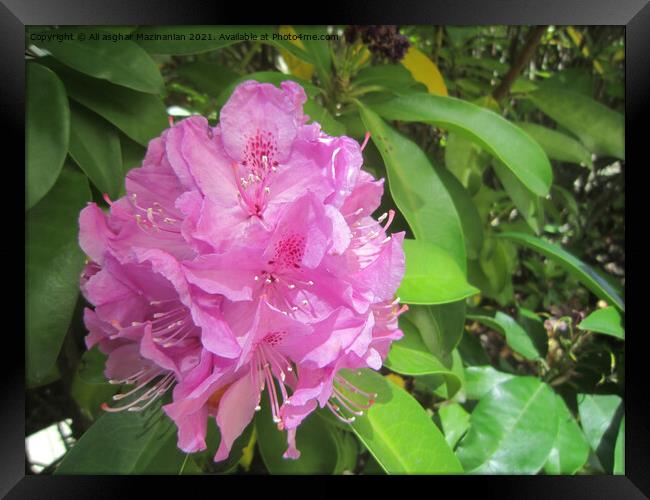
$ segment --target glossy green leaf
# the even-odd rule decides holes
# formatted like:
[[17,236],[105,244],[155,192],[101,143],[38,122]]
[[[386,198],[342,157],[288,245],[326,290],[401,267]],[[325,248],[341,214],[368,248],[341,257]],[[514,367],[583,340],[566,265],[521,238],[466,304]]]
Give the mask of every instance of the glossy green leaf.
[[397,132],[369,109],[360,105],[362,119],[383,159],[387,170],[390,191],[397,206],[409,225],[417,239],[434,243],[448,252],[464,274],[466,266],[465,244],[460,220],[452,199],[424,152],[414,143]]
[[467,283],[462,271],[451,256],[443,249],[433,244],[418,240],[405,239],[403,244],[406,257],[406,269],[404,277],[397,293],[403,302],[410,304],[440,304],[457,301],[480,292]]
[[261,411],[256,415],[255,422],[258,446],[263,461],[270,473],[275,474],[332,474],[337,466],[337,444],[328,423],[324,420],[315,415],[308,416],[299,426],[296,433],[296,446],[300,452],[300,457],[296,460],[286,459],[282,456],[287,449],[287,432],[278,430],[273,421],[267,398],[263,398]]
[[542,147],[550,159],[557,160],[557,161],[574,163],[587,166],[592,166],[591,153],[580,142],[569,136],[556,130],[545,127],[537,124],[525,122],[520,122],[516,124],[537,141]]
[[373,91],[388,91],[400,95],[410,92],[417,91],[421,91],[426,92],[426,88],[420,83],[416,81],[408,70],[401,64],[384,64],[386,65],[367,66],[361,69],[357,74],[353,82],[355,88],[363,88],[367,90],[373,89]]
[[78,297],[79,275],[83,266],[83,254],[78,245],[78,227],[77,223],[79,212],[90,198],[90,194],[85,175],[65,166],[52,190],[34,207],[26,213],[26,373],[29,384],[36,383],[48,374],[55,363],[70,322]]
[[589,446],[583,433],[575,419],[561,396],[556,393],[555,397],[558,420],[558,430],[553,447],[544,466],[544,472],[547,474],[574,474],[586,463],[589,453]]
[[423,341],[428,350],[445,363],[449,365],[451,361],[450,355],[460,341],[464,329],[466,305],[464,300],[441,305],[419,306],[412,306],[405,317],[415,325],[419,331]]
[[613,286],[604,279],[589,266],[571,254],[560,247],[536,237],[522,233],[508,232],[503,232],[499,236],[515,242],[538,252],[555,261],[584,285],[593,293],[600,298],[615,305],[619,310],[624,311],[624,304],[623,300]]
[[623,403],[620,397],[616,395],[586,394],[578,394],[578,406],[582,427],[588,441],[606,472],[611,473],[614,465],[615,445],[620,424],[624,411]]
[[450,131],[447,137],[447,142],[445,148],[445,164],[448,169],[469,192],[473,196],[478,192],[482,184],[482,180],[483,170],[491,157],[482,151],[481,147],[462,135]]
[[477,321],[505,335],[507,344],[516,352],[530,360],[540,359],[540,354],[535,344],[527,332],[510,316],[498,310],[494,317],[485,315],[480,315],[468,314],[467,318]]
[[452,386],[451,393],[455,393],[461,385],[461,382],[457,375],[455,374],[432,354],[427,348],[423,342],[419,332],[415,326],[405,318],[401,317],[399,322],[400,328],[404,332],[404,337],[398,341],[393,343],[384,365],[393,371],[403,375],[413,376],[432,375],[440,375],[444,377],[448,385]]
[[605,334],[624,340],[625,336],[622,318],[620,312],[615,308],[610,306],[605,308],[596,310],[579,323],[578,328],[581,329]]
[[621,423],[619,427],[619,431],[617,435],[615,446],[615,450],[613,472],[614,474],[618,474],[625,475],[625,419],[624,417],[621,419]]
[[469,430],[459,445],[457,454],[467,472],[485,474],[505,473],[510,474],[535,474],[542,468],[552,448],[557,433],[558,421],[555,405],[555,395],[549,387],[538,379],[533,377],[516,377],[493,387],[489,393],[483,396],[471,414]]
[[334,473],[336,474],[351,473],[355,471],[357,465],[359,453],[359,444],[353,433],[331,428],[330,427],[330,432],[334,438],[337,448],[337,463]]
[[[128,40],[111,41],[112,34],[101,29],[96,28],[80,27],[70,28],[66,27],[47,31],[54,36],[72,33],[72,39],[63,36],[59,39],[53,38],[49,40],[38,41],[37,45],[47,50],[59,61],[84,74],[138,91],[156,94],[163,92],[164,88],[163,80],[156,64],[148,54],[135,42]],[[80,40],[79,36],[85,36],[85,40]],[[98,35],[99,39],[94,39],[90,37]]]
[[465,391],[467,399],[480,399],[491,391],[496,386],[515,377],[514,375],[496,370],[492,366],[487,365],[483,366],[469,366],[465,368]]
[[381,115],[389,119],[430,123],[458,133],[478,143],[484,149],[506,165],[518,179],[534,193],[541,196],[548,194],[552,181],[552,170],[547,157],[542,148],[530,136],[523,132],[516,126],[499,115],[487,109],[465,101],[451,97],[436,96],[422,93],[398,97],[391,101],[376,105],[375,110]]
[[390,474],[440,474],[461,473],[462,469],[444,437],[431,418],[414,398],[406,392],[374,371],[363,369],[361,375],[351,374],[345,375],[354,385],[367,392],[377,393],[376,401],[364,416],[358,417],[351,425],[354,432],[386,472]]
[[439,410],[439,415],[445,437],[446,440],[450,447],[454,448],[458,442],[463,436],[470,426],[470,414],[458,403],[452,403],[441,406]]
[[68,148],[70,116],[68,101],[63,84],[54,72],[39,64],[30,62],[26,64],[26,208],[30,208],[40,201],[54,185],[61,171]]
[[563,89],[547,87],[537,90],[527,96],[544,113],[578,137],[589,150],[597,154],[611,156],[625,160],[624,119],[623,115],[578,92]]
[[536,234],[540,234],[544,224],[544,215],[540,197],[530,190],[501,162],[495,161],[492,165],[494,170],[510,198],[524,219]]
[[[453,400],[460,402],[464,402],[466,399],[464,391],[465,380],[464,379],[464,367],[458,350],[454,350],[451,354],[451,358],[450,369],[452,374],[457,378],[445,377],[445,385],[439,385],[434,389],[434,393],[441,398],[445,400]],[[441,375],[430,375],[423,377],[430,379],[441,378]]]
[[[159,402],[144,412],[122,412],[105,414],[92,425],[67,454],[54,474],[179,474],[187,455],[176,447],[176,425],[162,412]],[[189,470],[186,463],[184,473]]]
[[71,119],[69,151],[71,156],[98,189],[103,193],[108,193],[111,198],[118,198],[124,179],[121,151],[119,137],[115,128],[99,116],[78,104],[71,104]]
[[174,55],[181,55],[203,53],[248,40],[255,36],[258,41],[261,34],[271,34],[272,30],[268,27],[252,26],[233,26],[195,25],[193,26],[140,26],[133,34],[134,41],[151,54]]
[[63,82],[69,97],[93,111],[114,125],[128,136],[144,146],[153,138],[158,136],[168,125],[166,109],[161,99],[155,95],[139,92],[101,80],[89,77],[66,67],[49,58],[44,58],[40,61],[54,69]]
[[192,83],[195,88],[211,97],[215,98],[233,81],[239,77],[239,74],[227,67],[215,63],[203,61],[195,61],[181,65],[176,69],[176,73],[182,78]]
[[453,202],[460,219],[468,259],[475,259],[479,257],[483,242],[483,222],[467,190],[449,170],[435,165],[436,171],[444,185]]

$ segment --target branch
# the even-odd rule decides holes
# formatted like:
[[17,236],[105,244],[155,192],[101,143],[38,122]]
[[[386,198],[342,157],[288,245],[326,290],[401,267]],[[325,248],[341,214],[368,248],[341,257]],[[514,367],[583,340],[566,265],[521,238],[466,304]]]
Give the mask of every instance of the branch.
[[502,100],[508,93],[510,88],[518,76],[530,61],[543,34],[546,30],[547,26],[537,26],[529,32],[527,39],[520,53],[508,72],[499,85],[494,91],[492,95],[496,101]]

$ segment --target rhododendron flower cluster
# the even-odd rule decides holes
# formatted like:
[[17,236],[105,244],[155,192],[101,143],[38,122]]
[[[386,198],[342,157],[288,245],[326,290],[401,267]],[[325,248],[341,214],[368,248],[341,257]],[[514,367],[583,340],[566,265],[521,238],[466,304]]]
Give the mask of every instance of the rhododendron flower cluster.
[[172,400],[162,408],[178,427],[178,446],[187,453],[205,449],[208,418],[215,418],[222,438],[214,460],[226,459],[234,442],[252,419],[266,392],[275,424],[287,433],[288,447],[284,457],[297,458],[296,427],[317,407],[328,407],[341,421],[350,422],[374,401],[375,395],[362,391],[340,373],[341,369],[380,368],[392,341],[402,337],[396,319],[405,309],[394,296],[404,273],[403,233],[388,235],[393,212],[373,218],[383,192],[383,182],[362,170],[362,147],[352,138],[327,136],[317,123],[308,124],[302,108],[307,96],[299,85],[288,81],[277,87],[248,80],[237,87],[221,112],[219,124],[212,128],[204,117],[193,116],[176,123],[150,142],[143,163],[126,175],[126,196],[110,203],[108,214],[92,202],[80,214],[80,244],[89,258],[81,278],[81,291],[94,308],[85,310],[88,349],[96,345],[108,356],[105,373],[111,382],[127,387],[103,407],[107,411],[141,411],[172,389]]

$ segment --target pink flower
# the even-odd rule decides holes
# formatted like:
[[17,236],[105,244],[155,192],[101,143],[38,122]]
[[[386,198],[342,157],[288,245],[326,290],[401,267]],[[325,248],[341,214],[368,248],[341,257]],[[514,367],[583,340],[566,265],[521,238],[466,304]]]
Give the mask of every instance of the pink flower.
[[84,296],[96,308],[85,312],[88,348],[96,344],[108,355],[106,375],[116,383],[135,385],[116,397],[118,403],[108,411],[143,409],[173,387],[173,401],[163,409],[178,425],[178,446],[187,453],[205,449],[207,418],[215,418],[222,438],[214,460],[225,460],[233,443],[251,421],[265,390],[277,428],[287,431],[288,447],[284,457],[297,458],[296,428],[315,408],[328,406],[343,422],[350,422],[374,401],[375,396],[358,390],[341,369],[380,368],[392,342],[402,337],[396,319],[405,309],[394,296],[404,273],[403,234],[386,234],[394,215],[392,211],[374,219],[383,191],[383,183],[362,170],[361,146],[349,137],[328,137],[301,112],[306,96],[299,85],[284,81],[280,88],[251,81],[240,84],[221,111],[219,125],[211,128],[203,117],[186,118],[150,142],[142,167],[131,170],[126,179],[127,196],[112,202],[108,214],[92,203],[80,214],[80,244],[90,259],[80,282]]

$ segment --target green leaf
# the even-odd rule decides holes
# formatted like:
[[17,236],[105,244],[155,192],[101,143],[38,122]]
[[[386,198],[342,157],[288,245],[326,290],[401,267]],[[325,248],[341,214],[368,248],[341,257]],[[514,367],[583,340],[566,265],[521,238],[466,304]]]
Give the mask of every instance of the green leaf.
[[345,374],[346,378],[363,391],[377,393],[377,399],[364,416],[359,417],[350,425],[355,433],[381,466],[388,474],[439,474],[462,473],[462,468],[442,434],[420,404],[405,391],[372,370],[365,369],[360,371],[361,375]]
[[231,82],[240,77],[237,73],[225,66],[210,62],[202,61],[194,61],[180,66],[176,69],[176,73],[182,78],[190,82],[197,90],[210,96],[216,98]]
[[[305,50],[309,57],[321,82],[323,87],[327,87],[332,76],[333,69],[332,66],[332,60],[329,41],[306,38],[301,40]],[[327,34],[327,28],[324,26],[294,26],[295,31],[300,35],[321,36]]]
[[387,124],[372,111],[360,104],[362,119],[383,159],[387,169],[390,191],[397,206],[408,223],[417,239],[434,243],[449,252],[464,274],[466,266],[465,244],[460,220],[452,199],[424,152],[413,142],[404,137]]
[[[76,27],[72,28],[66,27],[61,29],[48,30],[46,34],[59,35],[72,33],[72,39],[63,36],[59,39],[53,38],[49,40],[38,41],[36,45],[45,49],[53,55],[59,61],[84,74],[135,90],[148,93],[159,94],[163,92],[164,86],[163,80],[156,64],[146,52],[137,44],[128,40],[110,41],[111,33],[95,28]],[[90,35],[97,35],[100,39],[91,39]],[[78,39],[79,35],[86,37],[83,41]]]
[[410,92],[417,91],[422,91],[426,92],[426,88],[420,83],[416,81],[408,70],[401,64],[386,64],[382,65],[370,66],[365,67],[359,71],[354,79],[354,88],[369,88],[391,92],[400,95]]
[[596,310],[584,319],[577,327],[581,329],[605,334],[624,340],[625,334],[622,322],[622,318],[619,312],[616,308],[610,306],[605,308]]
[[589,446],[583,433],[567,406],[563,399],[559,394],[555,394],[556,408],[558,419],[558,429],[553,447],[544,466],[544,472],[547,474],[574,474],[584,465],[588,458],[589,452]]
[[575,163],[580,165],[591,166],[593,165],[590,152],[579,142],[573,138],[567,135],[552,129],[534,123],[520,122],[516,124],[540,144],[550,159],[565,162]]
[[404,249],[406,257],[406,269],[404,277],[397,293],[403,302],[410,304],[440,304],[458,301],[480,292],[467,283],[462,271],[451,256],[443,249],[433,244],[418,240],[404,239]]
[[473,196],[481,189],[483,170],[491,157],[484,153],[481,147],[465,137],[457,133],[450,132],[447,137],[447,142],[445,148],[445,164],[448,169],[469,192]]
[[624,411],[623,403],[620,397],[616,395],[578,394],[578,409],[584,434],[606,472],[612,473],[614,465],[615,445],[620,424]]
[[555,405],[555,395],[549,387],[538,379],[533,377],[515,377],[496,386],[487,394],[483,396],[471,414],[469,430],[459,445],[457,454],[466,471],[473,473],[492,474],[498,473],[519,474],[535,474],[542,468],[551,450],[557,433],[558,421]]
[[315,415],[308,416],[297,429],[296,436],[296,446],[300,452],[300,458],[296,460],[286,459],[282,456],[287,449],[287,432],[278,430],[273,421],[267,398],[263,398],[261,411],[256,415],[255,424],[257,435],[257,440],[261,456],[270,474],[332,474],[337,466],[337,444],[328,423],[324,420]]
[[516,126],[499,115],[485,108],[456,98],[413,93],[406,96],[398,97],[389,102],[377,104],[374,109],[387,119],[431,123],[458,133],[474,141],[500,161],[530,190],[541,197],[548,194],[552,181],[552,170],[547,157],[542,148],[529,136]]
[[468,314],[467,318],[477,321],[505,335],[507,343],[513,350],[526,358],[530,360],[535,360],[540,358],[540,353],[527,332],[510,316],[498,310],[493,318],[492,316]]
[[577,279],[598,297],[615,305],[619,310],[624,311],[624,301],[612,286],[589,266],[578,259],[568,252],[559,247],[539,238],[522,233],[508,232],[504,232],[498,236],[515,242],[538,252],[555,261],[570,274]]
[[589,150],[597,154],[611,156],[625,160],[624,119],[623,115],[578,92],[549,87],[540,89],[527,96],[541,111],[578,137]]
[[140,26],[133,34],[134,41],[151,54],[172,55],[181,55],[194,54],[206,52],[244,41],[246,36],[251,41],[251,35],[256,36],[258,41],[261,34],[271,34],[271,30],[267,27],[245,26],[227,26],[197,25],[195,26]]
[[449,393],[455,393],[461,385],[460,379],[428,350],[423,341],[416,327],[406,319],[402,317],[399,321],[400,327],[404,334],[403,338],[392,344],[388,357],[385,361],[385,365],[393,371],[403,375],[413,376],[430,375],[442,375],[445,379],[448,385],[453,386]]
[[70,322],[78,297],[78,279],[83,266],[83,254],[78,245],[77,238],[78,229],[77,222],[79,212],[90,198],[90,194],[85,176],[79,172],[65,167],[50,193],[26,214],[26,375],[30,384],[36,383],[48,374],[55,363]]
[[483,242],[483,223],[475,206],[468,192],[452,173],[446,169],[435,165],[435,170],[443,183],[448,193],[451,197],[460,219],[468,259],[475,259],[479,257]]
[[64,66],[49,58],[40,58],[41,62],[54,70],[64,83],[69,97],[95,112],[114,125],[128,136],[145,147],[152,138],[158,136],[168,125],[166,109],[161,99],[154,95],[135,91],[124,87],[118,86],[102,80],[91,78]]
[[309,116],[311,122],[318,122],[321,126],[322,130],[331,135],[335,136],[346,135],[346,129],[345,125],[333,117],[330,112],[316,101],[312,98],[308,99],[303,107],[304,112]]
[[616,439],[613,472],[614,474],[618,474],[625,475],[625,419],[624,417],[621,419],[621,423],[619,427],[619,431]]
[[130,412],[108,413],[99,418],[86,432],[67,454],[54,474],[179,474],[187,456],[176,447],[176,426],[161,410],[159,402],[145,412]]
[[540,234],[543,226],[544,218],[543,209],[541,203],[542,199],[529,189],[501,162],[494,161],[492,165],[494,170],[502,184],[515,206],[535,233]]
[[458,344],[457,348],[464,364],[468,366],[486,365],[490,362],[485,350],[476,336],[464,329],[464,332],[461,336],[460,342]]
[[405,317],[415,325],[419,331],[425,345],[432,354],[449,366],[451,361],[450,357],[452,352],[459,343],[464,330],[466,305],[464,299],[456,302],[441,305],[423,306],[412,306]]
[[470,414],[458,403],[452,403],[441,406],[439,410],[439,415],[446,441],[452,449],[454,448],[458,442],[463,436],[470,426]]
[[354,472],[357,466],[359,451],[359,444],[354,435],[350,432],[344,432],[339,429],[330,427],[329,430],[334,438],[337,448],[337,454],[338,458],[334,474],[341,474],[347,472]]
[[68,101],[63,84],[54,72],[42,65],[31,62],[26,64],[26,206],[26,210],[32,207],[44,197],[55,183],[61,171],[68,148],[70,116]]
[[103,193],[107,193],[113,198],[119,197],[120,190],[124,180],[121,151],[119,137],[115,128],[96,114],[77,104],[72,104],[71,109],[71,121],[69,150],[71,156],[98,189]]
[[496,386],[515,377],[514,375],[496,370],[491,366],[469,366],[465,368],[465,391],[467,399],[480,399],[491,391]]
[[104,373],[107,356],[99,350],[100,349],[96,346],[82,354],[78,371],[79,377],[85,382],[89,384],[102,384],[107,382],[107,379]]

